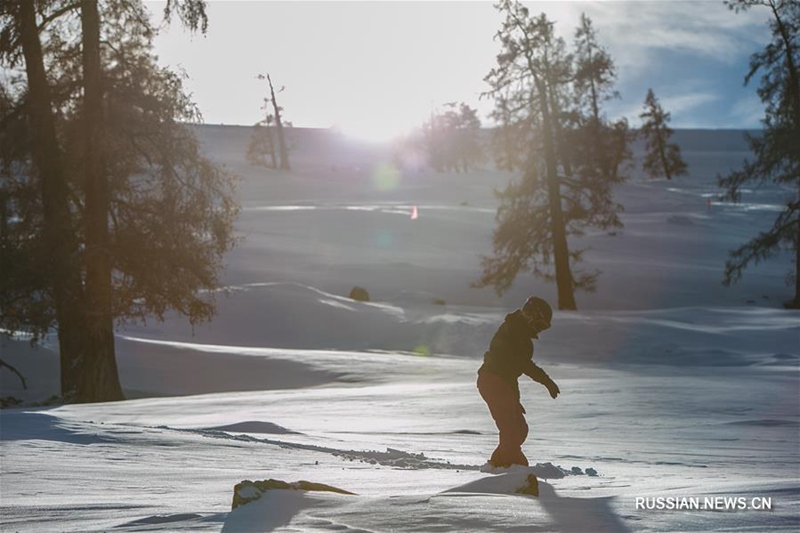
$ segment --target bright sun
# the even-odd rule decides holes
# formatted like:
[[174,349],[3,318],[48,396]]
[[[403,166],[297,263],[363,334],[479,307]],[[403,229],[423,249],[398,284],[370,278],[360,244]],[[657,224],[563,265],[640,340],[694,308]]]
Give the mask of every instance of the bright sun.
[[384,124],[366,124],[345,124],[338,128],[348,137],[362,141],[380,143],[388,142],[401,135],[397,130],[389,127]]
[[363,141],[379,143],[389,142],[407,133],[410,128],[399,124],[393,121],[381,121],[378,116],[373,119],[352,120],[338,126],[342,133],[349,137]]

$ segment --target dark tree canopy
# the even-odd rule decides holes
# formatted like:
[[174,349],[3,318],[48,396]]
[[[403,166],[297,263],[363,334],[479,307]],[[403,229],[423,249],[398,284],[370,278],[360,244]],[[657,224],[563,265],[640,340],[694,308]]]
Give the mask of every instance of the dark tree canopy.
[[757,75],[761,76],[757,92],[766,107],[762,134],[746,136],[754,157],[745,161],[741,169],[719,178],[719,185],[726,189],[727,198],[738,200],[742,187],[749,184],[772,183],[789,188],[792,192],[787,196],[784,209],[779,213],[770,229],[762,232],[732,252],[725,268],[724,283],[728,285],[739,280],[749,264],[774,258],[784,251],[794,251],[794,260],[786,280],[794,286],[794,296],[786,305],[795,308],[800,308],[800,3],[790,0],[740,0],[728,2],[729,7],[737,12],[755,7],[769,10],[772,39],[763,50],[752,55],[749,70],[745,78],[746,85]]
[[[87,333],[100,306],[88,290],[107,291],[110,319],[118,321],[162,318],[169,309],[184,315],[193,323],[211,318],[214,311],[213,294],[218,287],[223,254],[234,245],[233,223],[239,209],[234,199],[234,178],[203,156],[189,124],[199,119],[198,111],[184,91],[181,76],[158,66],[152,53],[153,28],[140,2],[122,0],[38,3],[36,28],[49,30],[33,35],[41,47],[40,64],[47,67],[46,78],[37,81],[18,70],[22,56],[22,11],[5,6],[0,12],[6,31],[1,36],[10,45],[0,59],[13,75],[0,86],[1,119],[0,180],[0,273],[0,327],[10,331],[26,331],[38,338],[56,328],[61,346],[63,396],[70,401],[97,401],[110,399],[101,382],[117,378],[100,371],[90,355],[100,350]],[[38,160],[44,149],[58,155],[53,160],[64,180],[62,189],[53,192],[50,175]],[[192,24],[204,25],[200,1],[168,2]],[[31,110],[37,105],[54,111],[50,118],[55,136],[43,140]],[[66,207],[61,213],[61,237],[47,230],[54,199]],[[109,267],[94,277],[88,275],[98,264],[98,256],[91,253],[93,243],[100,243]],[[97,78],[86,75],[92,64],[85,51],[98,42]],[[95,5],[99,33],[92,40],[85,17]],[[65,361],[77,368],[74,382],[64,383]],[[98,219],[107,221],[107,236],[91,236]],[[57,250],[62,236],[72,243],[66,255]],[[71,284],[67,264],[84,283]],[[101,201],[91,199],[90,187],[100,187]],[[75,336],[75,346],[61,342],[66,335]],[[92,122],[102,134],[88,134]],[[97,95],[93,105],[89,94]]]

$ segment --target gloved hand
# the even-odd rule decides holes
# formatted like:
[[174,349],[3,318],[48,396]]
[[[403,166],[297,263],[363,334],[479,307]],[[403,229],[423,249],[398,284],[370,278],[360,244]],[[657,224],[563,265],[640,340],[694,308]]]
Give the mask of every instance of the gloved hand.
[[551,380],[545,384],[550,394],[551,398],[556,399],[556,398],[560,392],[560,390],[556,383]]

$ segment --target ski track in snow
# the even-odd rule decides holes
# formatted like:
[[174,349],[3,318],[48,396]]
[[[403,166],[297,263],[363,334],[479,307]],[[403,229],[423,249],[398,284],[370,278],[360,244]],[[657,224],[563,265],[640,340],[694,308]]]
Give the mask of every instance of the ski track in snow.
[[[510,469],[496,468],[485,469],[486,465],[459,464],[426,457],[424,453],[414,453],[387,447],[385,452],[373,450],[347,450],[323,446],[253,436],[247,433],[253,433],[253,423],[248,424],[235,424],[228,428],[190,429],[173,428],[168,426],[159,426],[154,429],[183,432],[218,439],[226,439],[240,442],[259,443],[276,446],[286,449],[310,451],[328,454],[346,461],[356,461],[372,465],[379,465],[393,468],[414,470],[435,469],[478,471],[494,474],[505,474]],[[533,474],[544,479],[558,479],[572,475],[598,475],[595,469],[588,467],[585,472],[580,467],[565,468],[546,463],[522,469],[525,474]],[[277,426],[275,424],[259,422],[256,433],[261,425]],[[281,427],[280,433],[296,433]]]

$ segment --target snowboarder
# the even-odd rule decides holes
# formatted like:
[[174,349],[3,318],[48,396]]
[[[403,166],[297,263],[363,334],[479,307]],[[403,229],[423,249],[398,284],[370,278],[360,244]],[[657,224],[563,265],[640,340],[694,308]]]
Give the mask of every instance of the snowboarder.
[[478,371],[477,388],[487,405],[499,431],[499,443],[488,463],[495,467],[507,467],[513,464],[528,466],[528,461],[521,448],[528,435],[528,427],[524,415],[526,411],[521,404],[518,378],[523,374],[546,387],[554,400],[561,391],[547,373],[532,361],[533,351],[532,339],[538,339],[538,334],[551,326],[552,308],[543,298],[530,297],[522,308],[507,315],[503,323],[496,332],[484,357],[484,362]]

